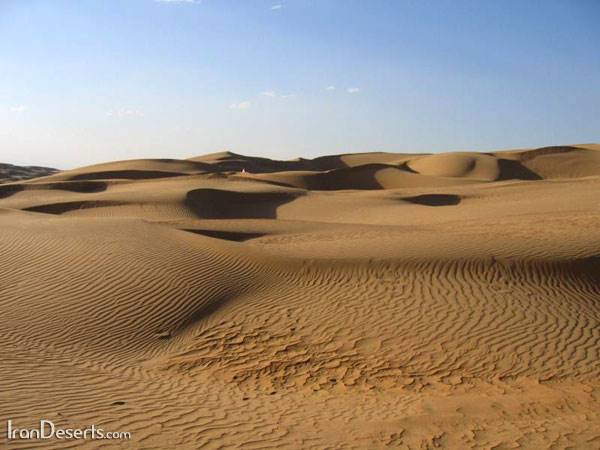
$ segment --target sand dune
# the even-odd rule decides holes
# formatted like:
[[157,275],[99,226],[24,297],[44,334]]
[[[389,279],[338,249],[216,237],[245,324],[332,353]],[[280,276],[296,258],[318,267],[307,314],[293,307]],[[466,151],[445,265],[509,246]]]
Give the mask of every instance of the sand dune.
[[49,175],[57,172],[57,169],[35,166],[18,166],[10,164],[0,163],[0,183],[24,180]]
[[43,418],[65,427],[99,426],[133,433],[133,441],[30,441],[26,448],[316,448],[447,448],[451,449],[554,448],[600,449],[600,145],[593,144],[483,153],[406,154],[372,153],[277,161],[223,152],[185,160],[138,160],[111,162],[0,185],[0,301],[2,305],[0,385],[0,428],[8,418],[25,427]]

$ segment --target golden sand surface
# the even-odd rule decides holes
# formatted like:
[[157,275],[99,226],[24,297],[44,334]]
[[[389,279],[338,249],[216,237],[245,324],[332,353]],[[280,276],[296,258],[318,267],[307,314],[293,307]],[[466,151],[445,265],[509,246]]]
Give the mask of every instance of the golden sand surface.
[[[155,159],[111,162],[0,185],[0,430],[3,442],[14,448],[251,449],[510,449],[600,449],[600,146],[591,144],[483,153],[469,152],[430,154],[365,153],[279,161],[224,152],[185,160]],[[131,441],[5,441],[5,425],[7,418],[24,427],[45,418],[62,427],[96,427],[132,432]]]

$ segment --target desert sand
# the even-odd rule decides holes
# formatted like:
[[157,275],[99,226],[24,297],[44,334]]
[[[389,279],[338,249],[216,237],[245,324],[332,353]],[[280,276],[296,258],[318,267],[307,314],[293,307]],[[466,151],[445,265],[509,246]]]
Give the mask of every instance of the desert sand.
[[424,154],[365,153],[279,161],[224,152],[185,160],[155,159],[111,162],[0,185],[0,338],[0,429],[4,443],[6,419],[24,427],[45,418],[62,427],[96,427],[133,433],[131,441],[11,441],[13,448],[258,449],[417,449],[600,448],[600,146],[591,144],[483,153],[467,152]]

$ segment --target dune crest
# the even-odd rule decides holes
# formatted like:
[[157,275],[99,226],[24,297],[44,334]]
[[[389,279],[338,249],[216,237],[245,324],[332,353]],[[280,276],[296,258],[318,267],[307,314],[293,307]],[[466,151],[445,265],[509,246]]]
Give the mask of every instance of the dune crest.
[[[363,153],[281,161],[223,152],[183,160],[163,159],[116,161],[0,184],[0,303],[3,308],[0,378],[1,433],[8,417],[26,427],[45,417],[64,427],[90,424],[133,433],[132,443],[101,443],[108,448],[358,448],[600,448],[600,146],[591,144],[508,151],[425,154]],[[31,441],[31,448],[64,448],[60,441]],[[77,448],[98,448],[98,442],[81,441]]]

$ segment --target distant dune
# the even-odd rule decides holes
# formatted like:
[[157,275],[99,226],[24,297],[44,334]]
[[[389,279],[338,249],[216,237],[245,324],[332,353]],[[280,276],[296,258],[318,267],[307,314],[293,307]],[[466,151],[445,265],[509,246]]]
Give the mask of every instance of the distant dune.
[[428,154],[363,153],[279,161],[224,152],[184,160],[156,159],[110,162],[52,174],[54,169],[1,167],[0,178],[12,181],[0,185],[0,302],[3,311],[0,326],[0,433],[8,418],[24,426],[46,418],[63,427],[94,425],[132,433],[132,442],[27,441],[27,448],[166,448],[417,449],[600,448],[600,145],[591,144],[481,153],[471,152]]
[[19,166],[0,163],[0,183],[13,182],[50,175],[59,171],[52,168],[33,166]]

